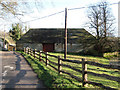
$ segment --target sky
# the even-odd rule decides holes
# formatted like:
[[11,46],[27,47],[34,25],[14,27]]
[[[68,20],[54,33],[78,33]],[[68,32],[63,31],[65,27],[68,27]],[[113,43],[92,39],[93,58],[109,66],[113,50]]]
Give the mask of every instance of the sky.
[[[13,17],[15,19],[4,21],[6,22],[2,23],[3,25],[0,26],[1,31],[2,30],[4,29],[4,23],[8,25],[5,26],[6,31],[9,31],[10,27],[11,29],[11,24],[17,22],[25,22],[21,24],[26,25],[30,28],[64,28],[65,26],[65,14],[64,12],[48,17],[40,19],[37,19],[38,18],[42,17],[47,16],[60,11],[64,11],[66,7],[68,9],[72,8],[87,7],[90,5],[93,5],[98,2],[100,2],[100,0],[35,0],[38,2],[35,4],[33,4],[34,0],[23,0],[29,3],[31,13],[27,14],[24,14],[24,16],[16,16],[19,18]],[[85,28],[85,23],[87,23],[87,8],[85,8],[81,9],[69,10],[67,12],[67,28],[84,28],[89,31],[89,30],[86,26]],[[114,34],[117,36],[118,28],[118,5],[116,4],[110,6],[111,10],[111,11],[116,19],[115,24],[116,29]],[[109,3],[117,3],[120,1],[118,0],[107,0]],[[26,9],[21,7],[20,9],[22,9],[24,11],[29,11],[29,9]],[[24,1],[20,0],[18,0],[22,2]],[[106,1],[106,0],[102,0],[102,1]],[[25,21],[29,21],[30,22],[27,22]],[[17,19],[20,18],[20,20]],[[30,21],[32,20],[33,20],[35,21]],[[35,18],[36,20],[34,20]],[[0,23],[1,24],[1,21]]]

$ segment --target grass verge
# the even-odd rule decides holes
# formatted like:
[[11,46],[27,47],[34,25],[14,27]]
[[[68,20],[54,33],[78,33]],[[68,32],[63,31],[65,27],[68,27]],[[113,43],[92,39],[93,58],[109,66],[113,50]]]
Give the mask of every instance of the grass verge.
[[32,68],[35,73],[37,73],[39,79],[43,80],[44,83],[46,87],[51,88],[83,88],[79,85],[76,85],[73,83],[72,82],[70,79],[66,78],[65,79],[63,75],[58,75],[58,73],[54,71],[49,68],[46,67],[43,62],[38,61],[40,60],[35,59],[31,56],[27,54],[26,54],[23,52],[18,51],[20,52],[18,53],[21,53],[25,58]]
[[[44,63],[39,61],[40,60],[35,59],[31,56],[22,52],[21,52],[24,56],[26,59],[30,64],[34,71],[35,72],[37,73],[39,78],[44,81],[44,83],[47,87],[52,88],[82,88],[81,86],[82,84],[74,79],[70,77],[71,76],[65,74],[59,75],[58,74],[54,69],[48,66],[47,68]],[[119,77],[120,72],[118,70],[108,69],[103,68],[90,65],[87,65],[88,71],[100,74],[106,74],[111,76],[115,76]],[[109,80],[105,78],[91,75],[88,74],[88,80],[91,81],[97,82],[102,84],[106,86],[109,86],[113,88],[119,88],[119,83],[115,81]],[[91,61],[93,61],[104,64],[109,64],[109,60],[104,58],[88,56],[73,55],[69,55],[68,53],[67,57],[68,59],[73,60],[81,60],[81,58],[85,58]],[[71,68],[62,67],[62,71],[63,69],[64,71],[69,72],[76,76],[81,78],[82,76],[82,74],[80,73],[70,69]],[[74,67],[81,70],[82,68],[81,64],[76,64],[68,62],[63,62],[61,63],[66,64]],[[58,62],[56,58],[52,57],[48,57],[48,59],[56,63]],[[63,56],[63,54],[57,53],[48,53],[50,54],[58,56],[59,54],[62,58]],[[91,85],[88,85],[87,89],[88,88],[99,88],[99,87]],[[53,65],[53,66],[57,68],[57,66]],[[41,55],[44,56],[44,55],[45,54]]]

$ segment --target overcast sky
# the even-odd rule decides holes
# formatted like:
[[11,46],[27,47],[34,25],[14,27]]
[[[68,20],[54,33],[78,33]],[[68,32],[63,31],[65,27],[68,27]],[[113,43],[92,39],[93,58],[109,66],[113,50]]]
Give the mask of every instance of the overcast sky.
[[[23,23],[23,25],[26,25],[30,27],[31,28],[64,28],[65,17],[64,12],[54,15],[50,17],[40,19],[36,20],[33,19],[35,19],[46,16],[50,15],[57,12],[62,11],[66,8],[70,9],[71,8],[88,7],[86,6],[92,5],[98,2],[100,2],[100,0],[35,0],[39,2],[35,3],[37,4],[33,4],[33,2],[34,0],[23,0],[29,2],[29,4],[31,12],[30,14],[26,14],[26,16],[24,13],[24,16],[16,16],[21,19],[21,21],[27,23]],[[86,22],[87,22],[87,8],[83,8],[83,9],[68,10],[67,27],[70,28],[86,28],[86,29],[88,28],[84,27]],[[116,28],[115,35],[117,35],[118,29],[117,30],[118,16],[118,5],[116,4],[114,5],[109,6],[111,7],[111,11],[115,17],[116,19],[116,26],[115,24]],[[10,24],[14,22],[20,22],[16,17],[16,21],[15,18],[13,22],[13,19],[11,22],[11,19],[9,23],[8,21],[4,22],[8,24],[8,26],[6,26],[6,31],[8,31],[8,27],[10,27]],[[119,0],[106,0],[110,3],[118,3]],[[3,30],[3,25],[2,26],[1,24],[0,29]],[[25,11],[24,8],[21,7],[21,9]],[[34,21],[30,21],[31,20],[35,20]],[[29,22],[27,22],[25,21],[29,21]],[[103,1],[105,0],[101,0]],[[26,10],[28,10],[27,8]],[[3,22],[2,24],[4,24]]]

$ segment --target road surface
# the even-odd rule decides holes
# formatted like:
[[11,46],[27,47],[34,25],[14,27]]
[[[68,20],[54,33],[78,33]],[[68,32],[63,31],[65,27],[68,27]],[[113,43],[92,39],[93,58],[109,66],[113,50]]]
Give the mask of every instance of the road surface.
[[0,51],[0,58],[2,58],[2,88],[45,88],[45,86],[44,86],[42,81],[38,79],[36,74],[32,71],[31,67],[30,67],[22,56],[18,53],[10,51]]

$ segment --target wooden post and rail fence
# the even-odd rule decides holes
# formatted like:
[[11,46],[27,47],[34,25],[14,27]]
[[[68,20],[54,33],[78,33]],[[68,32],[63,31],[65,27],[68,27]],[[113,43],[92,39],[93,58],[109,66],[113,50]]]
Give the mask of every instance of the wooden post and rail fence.
[[[75,79],[76,79],[76,80],[81,82],[83,87],[87,85],[85,84],[90,84],[101,87],[101,88],[108,89],[116,90],[116,89],[106,86],[103,85],[103,84],[91,81],[88,81],[87,78],[87,74],[90,74],[94,76],[103,77],[110,80],[114,81],[118,81],[116,82],[120,83],[120,77],[112,76],[105,74],[100,74],[88,71],[87,70],[87,64],[94,66],[100,67],[108,69],[115,69],[120,70],[120,66],[114,65],[108,65],[95,62],[91,61],[87,61],[86,59],[82,58],[81,61],[77,60],[74,60],[64,59],[59,56],[55,56],[55,55],[48,54],[48,52],[38,51],[35,49],[34,50],[29,48],[24,48],[24,52],[32,56],[37,59],[39,59],[39,61],[43,61],[47,67],[48,66],[49,66],[55,69],[58,73],[59,74],[63,73],[68,75]],[[63,70],[62,71],[62,67],[66,67],[71,69],[77,72],[82,73],[82,78],[80,78],[70,73]],[[76,68],[72,66],[61,63],[62,62],[68,62],[72,63],[81,64],[82,66],[82,70]],[[57,58],[58,62],[58,63],[52,61],[48,59],[48,56],[51,57]],[[57,68],[53,66],[54,65],[57,65]],[[43,53],[44,55],[44,56],[42,55]],[[51,65],[52,63],[53,65]],[[44,59],[46,60],[43,60]]]

